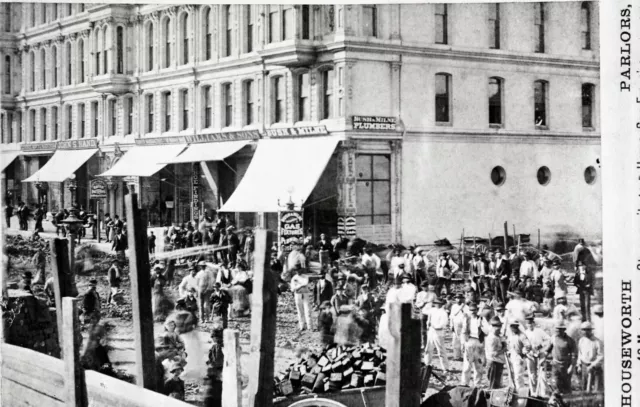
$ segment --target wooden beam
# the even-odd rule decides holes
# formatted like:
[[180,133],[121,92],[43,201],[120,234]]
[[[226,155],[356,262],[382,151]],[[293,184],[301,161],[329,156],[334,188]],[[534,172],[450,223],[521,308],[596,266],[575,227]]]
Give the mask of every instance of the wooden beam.
[[508,242],[507,244],[508,238],[508,225],[506,220],[504,223],[504,250],[506,254],[508,247]]
[[127,237],[129,244],[129,260],[135,349],[136,375],[136,385],[155,391],[157,387],[156,376],[153,320],[151,287],[150,282],[150,271],[145,220],[138,206],[138,194],[127,194],[125,200],[127,219]]
[[252,354],[250,359],[253,363],[249,371],[251,372],[248,388],[249,398],[249,407],[273,407],[275,342],[276,324],[277,290],[270,268],[270,258],[269,254],[273,239],[273,234],[264,229],[256,230],[254,256],[255,261],[254,288],[252,298],[251,343],[250,351]]
[[62,306],[64,331],[62,331],[64,347],[64,362],[65,370],[64,374],[65,390],[65,401],[66,406],[84,407],[88,406],[88,402],[83,370],[80,364],[80,350],[82,339],[78,317],[78,307],[80,299],[69,297],[64,297]]
[[54,292],[57,324],[58,340],[61,351],[61,357],[64,357],[63,335],[64,329],[63,319],[62,298],[69,297],[73,296],[70,291],[67,279],[70,277],[69,269],[70,270],[68,259],[69,254],[68,247],[68,240],[56,238],[50,241],[52,271],[54,283]]
[[225,402],[225,406],[234,407],[242,407],[241,365],[240,364],[241,352],[239,338],[239,331],[225,328],[224,333],[224,346],[223,351],[224,355],[223,384],[222,400]]
[[385,395],[385,407],[416,407],[420,405],[421,397],[421,359],[415,355],[420,355],[420,345],[421,341],[420,328],[420,321],[412,319],[412,304],[391,303],[389,313],[389,323],[391,343],[387,350],[386,384]]

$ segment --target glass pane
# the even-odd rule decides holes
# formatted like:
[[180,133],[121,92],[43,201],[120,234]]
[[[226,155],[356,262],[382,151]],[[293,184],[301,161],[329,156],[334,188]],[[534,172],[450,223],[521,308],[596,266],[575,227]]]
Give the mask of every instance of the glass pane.
[[308,73],[300,75],[300,84],[299,82],[300,87],[299,91],[301,97],[308,97],[309,95],[309,74]]
[[372,224],[372,217],[368,215],[357,215],[356,218],[356,225],[366,226]]
[[377,225],[386,225],[391,224],[391,216],[389,215],[377,215],[373,217],[373,223]]
[[373,178],[375,179],[390,180],[390,156],[382,155],[373,155]]
[[331,68],[331,70],[328,70],[324,71],[324,78],[325,94],[330,93],[332,93],[334,77],[334,72]]
[[373,201],[374,199],[373,210],[374,214],[380,214],[385,215],[390,214],[390,181],[374,181],[373,190],[374,194]]
[[293,38],[294,26],[293,11],[292,7],[284,10],[284,40],[288,40]]
[[356,177],[359,179],[372,179],[371,166],[371,162],[372,158],[368,155],[358,155],[356,158]]
[[356,197],[357,213],[363,215],[368,215],[372,214],[373,210],[372,193],[372,181],[358,181],[356,185]]

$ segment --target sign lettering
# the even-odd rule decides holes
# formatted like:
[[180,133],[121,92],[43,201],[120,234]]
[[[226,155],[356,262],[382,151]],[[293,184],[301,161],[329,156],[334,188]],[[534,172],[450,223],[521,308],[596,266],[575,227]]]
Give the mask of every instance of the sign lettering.
[[309,126],[305,127],[282,128],[272,129],[265,129],[265,136],[272,137],[287,137],[291,136],[314,135],[324,135],[329,134],[325,126]]
[[72,140],[58,141],[57,149],[81,149],[98,148],[98,141],[95,139],[85,139],[81,140]]
[[91,179],[90,182],[90,199],[107,199],[107,184],[105,180],[101,179]]
[[192,216],[193,220],[197,222],[200,217],[200,199],[199,195],[200,173],[200,167],[199,163],[194,163],[192,167],[192,173],[193,171],[192,180]]
[[396,117],[366,116],[352,116],[353,128],[355,130],[372,130],[395,131],[396,129]]
[[188,144],[212,142],[248,140],[256,140],[260,138],[260,133],[256,130],[250,130],[246,131],[201,134],[186,136],[178,136],[135,139],[135,145],[155,145],[178,144]]
[[33,143],[21,144],[21,146],[20,147],[22,151],[42,151],[55,150],[56,148],[56,142],[45,142],[41,143]]
[[303,211],[280,211],[279,216],[278,241],[279,249],[288,255],[292,249],[292,245],[297,243],[304,238],[303,219]]

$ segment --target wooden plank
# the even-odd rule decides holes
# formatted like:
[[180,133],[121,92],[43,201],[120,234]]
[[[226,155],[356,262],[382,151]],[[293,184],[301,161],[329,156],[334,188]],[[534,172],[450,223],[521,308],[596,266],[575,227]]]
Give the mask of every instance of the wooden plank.
[[387,356],[385,406],[390,407],[416,407],[420,405],[421,395],[421,378],[420,371],[421,359],[415,355],[420,355],[420,321],[412,319],[412,304],[391,303],[390,308],[389,320],[391,337],[391,344],[387,349]]
[[35,366],[50,374],[61,375],[64,368],[64,365],[62,361],[53,357],[30,349],[4,343],[1,348],[3,359],[3,364],[10,363],[12,367],[14,362],[16,366],[15,370],[19,370],[18,366],[24,363],[26,369],[30,366]]
[[149,257],[146,228],[146,223],[138,206],[138,194],[128,194],[125,198],[128,231],[130,275],[135,347],[136,377],[137,385],[152,390],[156,390],[156,376],[152,303]]
[[56,313],[58,340],[61,350],[61,357],[64,357],[63,350],[63,337],[62,339],[63,325],[62,298],[66,296],[72,296],[68,289],[68,284],[67,279],[69,275],[68,248],[68,240],[56,238],[50,241],[52,271],[54,282],[54,290]]
[[60,400],[50,397],[34,389],[24,386],[5,377],[2,377],[2,396],[0,400],[0,405],[6,406],[17,407],[65,407],[65,403]]
[[223,350],[224,356],[223,381],[223,389],[222,398],[225,402],[225,406],[234,407],[242,407],[241,369],[240,362],[241,353],[239,338],[239,331],[225,328],[224,333],[224,346]]
[[97,372],[88,370],[85,374],[88,398],[92,407],[182,407],[192,407],[191,405],[181,401],[167,397],[159,393],[154,392]]
[[504,253],[507,253],[508,245],[508,225],[506,220],[504,223]]
[[78,307],[81,299],[68,297],[64,297],[62,306],[63,310],[63,329],[62,333],[64,346],[63,350],[65,371],[65,399],[67,406],[85,407],[88,405],[83,370],[80,364],[80,350],[82,339],[78,317]]
[[269,252],[272,245],[273,234],[264,229],[258,229],[255,235],[254,258],[255,262],[254,287],[252,298],[251,345],[250,349],[252,365],[249,370],[252,374],[248,386],[249,406],[256,407],[273,407],[274,378],[275,335],[276,329],[277,291],[275,283],[271,273]]
[[62,374],[64,370],[63,361],[31,350],[10,345],[3,345],[1,350],[2,354],[2,376],[8,379],[45,394],[60,400],[64,400],[64,378]]

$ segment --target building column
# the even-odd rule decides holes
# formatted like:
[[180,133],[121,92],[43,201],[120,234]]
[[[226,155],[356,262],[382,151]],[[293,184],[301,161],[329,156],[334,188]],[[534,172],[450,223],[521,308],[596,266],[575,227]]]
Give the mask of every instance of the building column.
[[402,179],[402,162],[401,158],[402,152],[402,140],[395,140],[390,142],[391,146],[391,211],[392,241],[397,242],[402,242],[401,211]]
[[[32,157],[28,156],[20,156],[19,159],[22,174],[24,179],[28,178],[30,175],[29,169]],[[31,190],[30,183],[26,182],[21,182],[21,195],[20,199],[24,202],[28,202],[31,197]]]
[[400,16],[401,10],[401,4],[391,4],[387,6],[390,7],[390,35],[389,39],[394,40],[401,40],[400,30],[401,22]]
[[357,213],[356,192],[356,155],[357,145],[355,141],[351,140],[347,140],[342,142],[338,148],[337,189],[337,214],[339,218],[355,217]]
[[107,188],[108,192],[107,202],[107,206],[104,213],[109,213],[112,217],[115,215],[116,209],[115,211],[116,192],[118,184],[113,177],[106,177]]
[[[399,117],[400,113],[400,103],[401,105],[400,95],[401,85],[400,78],[402,62],[400,61],[396,61],[390,62],[391,72],[391,105],[394,117]],[[400,58],[402,56],[397,56]]]

